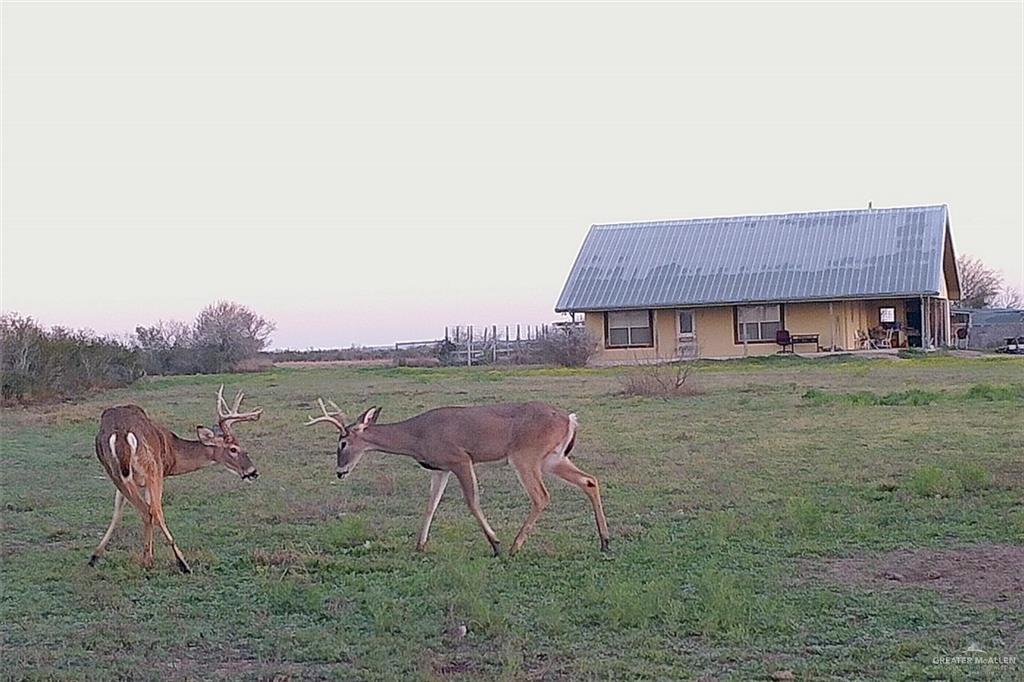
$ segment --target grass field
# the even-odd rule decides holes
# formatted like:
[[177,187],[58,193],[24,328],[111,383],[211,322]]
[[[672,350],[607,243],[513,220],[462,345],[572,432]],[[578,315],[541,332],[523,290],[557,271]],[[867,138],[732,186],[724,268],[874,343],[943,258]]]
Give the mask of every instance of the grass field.
[[[1013,358],[964,359],[941,356],[898,360],[769,360],[706,364],[696,375],[702,394],[667,400],[618,396],[622,370],[307,368],[248,375],[152,379],[78,403],[2,412],[2,677],[37,678],[547,679],[767,679],[791,670],[796,679],[1021,679],[1024,675],[1024,611],[1017,554],[1024,542],[1024,363]],[[331,397],[353,415],[372,404],[383,405],[382,421],[397,420],[434,406],[539,398],[578,413],[581,425],[574,460],[601,480],[613,551],[600,554],[590,506],[579,490],[551,481],[552,501],[520,556],[495,558],[453,484],[437,513],[427,554],[413,551],[430,477],[411,460],[372,452],[345,482],[334,478],[334,431],[301,426],[317,395]],[[140,522],[131,507],[102,561],[93,569],[85,563],[109,521],[113,492],[91,448],[100,412],[106,406],[134,401],[183,436],[212,419],[216,387],[244,388],[248,405],[265,407],[263,420],[236,428],[262,474],[253,485],[215,468],[167,481],[167,521],[196,573],[179,575],[168,548],[158,540],[156,568],[140,567]],[[480,467],[482,507],[507,548],[530,505],[509,467],[502,464]],[[972,644],[1003,660],[983,663],[949,662]]]

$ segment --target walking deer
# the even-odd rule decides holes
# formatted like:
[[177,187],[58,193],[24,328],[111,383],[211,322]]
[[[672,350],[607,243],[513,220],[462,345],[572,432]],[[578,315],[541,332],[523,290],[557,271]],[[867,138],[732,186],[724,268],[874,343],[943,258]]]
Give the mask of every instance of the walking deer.
[[255,480],[258,476],[258,471],[234,434],[233,425],[239,422],[259,420],[262,410],[243,413],[239,410],[244,394],[239,390],[231,410],[223,399],[223,384],[217,394],[218,424],[214,431],[201,425],[196,427],[198,441],[183,439],[149,418],[142,408],[132,405],[114,407],[103,411],[95,444],[97,456],[115,487],[113,518],[105,534],[89,560],[89,565],[94,566],[104,551],[121,519],[126,501],[132,502],[143,518],[143,564],[150,568],[153,563],[154,524],[159,527],[174,553],[179,569],[186,574],[192,571],[167,527],[162,507],[163,478],[192,472],[218,462],[245,480]]
[[412,457],[423,467],[431,471],[431,487],[426,511],[416,547],[421,551],[425,548],[432,520],[451,474],[455,474],[461,486],[467,505],[482,529],[496,556],[500,553],[500,542],[484,516],[479,504],[475,464],[507,459],[513,466],[523,487],[531,499],[532,507],[511,546],[512,555],[520,549],[550,499],[541,474],[546,472],[577,486],[588,496],[592,504],[602,550],[608,550],[609,536],[597,479],[576,467],[568,458],[576,441],[577,416],[540,402],[498,404],[489,406],[447,407],[433,409],[398,423],[378,424],[380,407],[371,407],[351,425],[332,401],[333,413],[318,399],[323,415],[309,418],[308,425],[328,422],[338,429],[337,476],[343,478],[351,473],[366,451],[373,450]]

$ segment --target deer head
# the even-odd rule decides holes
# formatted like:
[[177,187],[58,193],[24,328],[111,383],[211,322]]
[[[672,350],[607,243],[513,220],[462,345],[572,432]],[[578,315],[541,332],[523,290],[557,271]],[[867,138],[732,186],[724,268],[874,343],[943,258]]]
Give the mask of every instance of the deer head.
[[244,396],[240,390],[236,395],[233,406],[230,410],[223,396],[223,384],[217,394],[218,425],[212,430],[200,425],[196,427],[199,440],[205,447],[212,448],[211,458],[246,480],[255,480],[259,475],[247,452],[241,447],[232,427],[236,423],[246,421],[257,421],[262,413],[262,409],[240,414],[239,409]]
[[367,410],[351,425],[345,426],[346,417],[333,401],[328,401],[334,411],[329,413],[322,398],[317,399],[323,415],[316,417],[310,417],[307,426],[322,422],[331,424],[339,430],[339,436],[337,448],[337,477],[341,479],[346,477],[356,466],[365,452],[373,446],[363,437],[366,428],[376,423],[382,408],[372,407]]

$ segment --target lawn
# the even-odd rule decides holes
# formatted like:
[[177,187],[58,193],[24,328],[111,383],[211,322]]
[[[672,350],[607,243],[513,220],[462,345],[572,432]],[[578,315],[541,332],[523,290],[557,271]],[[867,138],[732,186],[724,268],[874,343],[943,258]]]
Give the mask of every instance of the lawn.
[[[72,404],[3,410],[0,494],[2,501],[2,677],[8,678],[555,679],[772,679],[917,679],[1024,678],[1024,606],[1017,558],[1024,539],[1024,361],[1011,358],[966,359],[939,356],[893,360],[756,360],[702,364],[693,379],[700,393],[667,400],[619,395],[623,370],[318,368],[278,369],[263,374],[149,379]],[[581,425],[574,460],[600,479],[612,536],[611,553],[600,554],[590,506],[579,490],[551,481],[552,501],[520,555],[495,558],[453,484],[442,500],[426,554],[413,549],[429,486],[428,473],[406,458],[370,452],[347,481],[334,477],[334,429],[302,426],[320,394],[333,399],[353,416],[369,405],[383,406],[382,422],[398,420],[433,406],[541,399],[578,413]],[[183,436],[212,419],[219,383],[247,391],[246,405],[265,407],[263,420],[236,428],[262,475],[251,485],[215,468],[168,480],[164,501],[168,524],[195,572],[182,576],[158,534],[155,568],[140,567],[140,521],[132,508],[96,568],[86,562],[110,519],[113,489],[94,456],[92,442],[104,406],[135,402]],[[530,506],[511,469],[502,463],[479,468],[482,507],[507,548]],[[972,644],[997,661],[956,662]]]

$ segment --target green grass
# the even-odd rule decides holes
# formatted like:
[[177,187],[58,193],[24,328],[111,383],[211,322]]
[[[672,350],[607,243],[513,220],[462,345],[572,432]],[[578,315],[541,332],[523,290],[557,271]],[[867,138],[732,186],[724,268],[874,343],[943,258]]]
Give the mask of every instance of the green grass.
[[[1024,665],[967,669],[935,665],[933,658],[960,653],[971,641],[998,655],[1018,655],[1024,614],[950,602],[925,589],[905,589],[897,594],[814,578],[814,568],[829,558],[902,548],[1024,542],[1020,417],[1024,396],[1024,365],[1019,360],[915,357],[899,360],[773,358],[698,364],[702,394],[666,400],[619,396],[621,370],[356,368],[280,369],[259,375],[159,378],[76,403],[4,411],[0,476],[2,651],[0,673],[3,678],[391,679],[765,679],[775,670],[793,669],[798,679],[1020,678]],[[575,489],[551,481],[552,501],[520,556],[495,559],[453,485],[440,505],[427,554],[413,551],[430,478],[411,460],[371,453],[345,482],[333,476],[335,434],[301,425],[321,394],[355,414],[371,404],[382,405],[385,422],[440,405],[540,398],[579,413],[581,426],[575,461],[601,479],[612,536],[612,553],[601,555],[587,499]],[[168,523],[196,573],[180,576],[165,545],[157,544],[157,566],[148,572],[139,565],[140,524],[132,509],[96,569],[85,562],[109,521],[113,492],[91,450],[98,416],[104,406],[135,401],[184,436],[214,413],[214,392],[222,381],[249,394],[247,404],[266,408],[262,421],[237,428],[262,474],[249,485],[223,470],[210,469],[167,481],[165,504]],[[507,547],[530,506],[511,469],[500,464],[479,468],[484,511]]]

